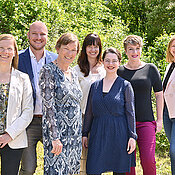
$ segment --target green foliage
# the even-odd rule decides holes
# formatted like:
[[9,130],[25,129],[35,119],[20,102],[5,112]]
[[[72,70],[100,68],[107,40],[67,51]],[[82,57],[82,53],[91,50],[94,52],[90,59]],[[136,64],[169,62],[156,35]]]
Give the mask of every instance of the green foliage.
[[145,1],[143,0],[109,0],[109,3],[107,3],[107,6],[111,9],[113,14],[119,16],[121,16],[121,18],[124,22],[125,25],[127,25],[130,31],[128,32],[132,33],[139,32],[141,35],[143,31],[145,31],[146,14],[145,13],[146,9],[145,5]]
[[[123,39],[129,34],[137,34],[143,37],[145,44],[143,50],[143,61],[154,63],[158,68],[161,74],[162,79],[167,65],[165,58],[167,44],[171,36],[170,33],[174,32],[175,26],[174,20],[175,12],[175,4],[173,0],[97,0],[41,0],[0,0],[0,33],[11,33],[16,37],[19,49],[19,50],[24,49],[28,46],[27,33],[31,23],[37,20],[43,21],[47,25],[49,33],[49,39],[46,48],[49,50],[54,51],[55,44],[60,35],[66,32],[74,32],[78,37],[81,44],[88,33],[96,33],[100,35],[102,42],[103,50],[108,47],[116,47],[123,53],[123,59],[122,63],[126,62],[127,59],[123,47]],[[164,131],[163,131],[157,135],[157,150],[168,150],[168,143]]]
[[108,7],[112,10],[113,15],[120,16],[124,23],[124,25],[127,25],[130,33],[138,34],[143,37],[145,34],[146,36],[146,40],[148,41],[147,45],[152,45],[154,39],[162,34],[163,34],[164,30],[168,33],[174,32],[175,30],[174,15],[175,17],[175,4],[174,0],[121,0],[109,0],[109,3],[107,3],[107,7]]
[[146,27],[148,40],[150,43],[154,43],[152,41],[158,36],[164,32],[165,31],[168,33],[175,32],[175,22],[174,24],[175,16],[175,4],[174,0],[148,0],[147,4],[146,2],[147,10],[146,17],[147,15]]
[[58,22],[58,19],[62,17],[59,16],[63,16],[62,10],[60,10],[58,4],[56,4],[56,2],[51,3],[51,4],[46,0],[23,0],[22,2],[17,0],[12,0],[14,1],[8,0],[0,0],[0,10],[1,14],[0,19],[1,23],[0,24],[0,33],[10,33],[16,36],[17,41],[19,48],[19,49],[23,49],[27,47],[28,43],[27,38],[27,33],[29,28],[29,24],[37,20],[41,20],[41,21],[45,22],[48,27],[48,29],[52,29],[51,35],[50,39],[52,40],[52,37],[58,27],[60,27],[61,28]]
[[144,47],[143,51],[143,55],[144,55],[143,59],[145,62],[154,63],[157,67],[160,72],[160,73],[163,81],[163,77],[168,63],[166,61],[166,51],[169,40],[170,42],[171,34],[169,35],[165,33],[160,36],[156,38],[155,39],[152,46],[146,47],[148,48]]
[[121,42],[126,35],[127,31],[127,27],[124,27],[121,22],[119,17],[113,16],[110,9],[104,5],[102,0],[78,0],[74,1],[68,0],[66,1],[62,0],[58,1],[54,0],[49,1],[47,0],[24,0],[21,2],[17,0],[0,0],[0,9],[1,13],[0,20],[0,33],[10,33],[16,36],[19,48],[20,49],[26,48],[28,44],[27,39],[27,35],[29,24],[37,20],[40,20],[46,23],[49,31],[49,39],[47,47],[50,50],[54,50],[54,48],[56,41],[61,34],[67,32],[72,32],[76,34],[79,38],[81,43],[86,35],[91,32],[94,32],[99,34],[103,42],[103,46],[106,47],[112,46],[121,49]]
[[162,156],[167,154],[168,152],[169,154],[169,142],[167,138],[164,130],[162,130],[162,131],[156,134],[156,152],[157,152],[162,155]]

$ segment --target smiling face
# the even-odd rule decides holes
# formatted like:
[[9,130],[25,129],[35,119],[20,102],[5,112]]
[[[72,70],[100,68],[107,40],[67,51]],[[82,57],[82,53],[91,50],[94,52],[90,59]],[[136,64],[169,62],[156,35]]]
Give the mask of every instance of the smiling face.
[[128,58],[128,59],[133,60],[139,60],[141,56],[142,51],[142,47],[139,46],[139,44],[134,45],[130,44],[128,44],[126,48],[125,52]]
[[36,22],[34,23],[30,26],[30,27],[29,31],[27,35],[29,40],[30,46],[33,51],[33,49],[36,50],[40,50],[44,49],[45,46],[47,42],[48,37],[48,33],[47,28],[44,23],[40,22]]
[[104,62],[103,60],[104,67],[106,71],[106,73],[116,73],[118,68],[119,68],[120,62],[117,55],[114,53],[108,53],[105,55]]
[[173,40],[172,44],[171,42],[170,50],[169,50],[173,57],[174,57],[174,62],[175,60],[175,40]]
[[10,39],[6,40],[1,40],[0,43],[0,64],[2,64],[11,65],[13,58],[15,55],[14,41],[13,39]]
[[58,57],[58,61],[63,64],[69,66],[74,60],[77,54],[78,44],[77,42],[71,42],[66,45],[63,45],[63,44],[59,47],[61,48],[57,48]]
[[93,45],[88,45],[86,48],[86,53],[88,57],[88,58],[92,58],[97,59],[97,57],[99,54],[99,47],[95,42],[95,45],[91,44]]

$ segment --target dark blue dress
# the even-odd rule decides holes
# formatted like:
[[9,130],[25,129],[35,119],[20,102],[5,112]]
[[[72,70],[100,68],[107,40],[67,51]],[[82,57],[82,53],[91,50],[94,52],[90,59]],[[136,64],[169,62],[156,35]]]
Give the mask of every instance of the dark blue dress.
[[87,165],[87,174],[100,174],[109,171],[120,173],[129,172],[131,167],[136,163],[131,161],[133,161],[132,156],[127,153],[127,147],[128,141],[130,137],[136,139],[135,121],[134,100],[134,96],[132,88],[130,83],[118,76],[107,95],[103,96],[103,80],[97,81],[92,84],[89,94],[85,116],[83,131],[83,136],[87,136],[90,131],[90,138],[88,148]]

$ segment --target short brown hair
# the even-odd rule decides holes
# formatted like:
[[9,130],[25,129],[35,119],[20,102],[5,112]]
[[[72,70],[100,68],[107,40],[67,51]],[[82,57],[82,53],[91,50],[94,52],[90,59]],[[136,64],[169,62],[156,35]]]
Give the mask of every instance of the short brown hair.
[[115,48],[111,48],[113,47],[106,49],[104,52],[102,57],[103,61],[104,61],[106,54],[111,53],[116,54],[120,63],[121,59],[121,55],[119,51],[120,50],[118,50]]
[[19,58],[18,55],[18,51],[16,41],[13,35],[9,34],[1,34],[0,37],[0,41],[5,40],[13,40],[14,41],[15,55],[12,61],[12,67],[16,69],[18,69],[18,62]]
[[143,40],[140,36],[134,35],[131,35],[127,36],[124,40],[123,45],[124,43],[124,48],[126,51],[128,44],[134,45],[138,45],[137,44],[141,47],[143,46]]
[[169,42],[168,45],[166,53],[166,61],[170,63],[172,63],[174,60],[174,58],[170,51],[170,48],[172,43],[175,39],[175,36],[173,36]]
[[79,41],[76,35],[72,33],[64,33],[58,40],[56,44],[55,49],[57,49],[61,47],[61,45],[66,45],[72,42],[77,42],[77,54],[79,52],[80,44],[79,46]]

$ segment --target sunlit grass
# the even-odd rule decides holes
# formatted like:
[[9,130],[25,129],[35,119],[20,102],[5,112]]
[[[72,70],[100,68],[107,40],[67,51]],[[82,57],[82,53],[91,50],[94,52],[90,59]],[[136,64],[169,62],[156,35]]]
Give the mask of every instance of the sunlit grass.
[[[161,152],[161,155],[157,153],[156,156],[157,175],[169,175],[171,174],[170,163],[170,159],[168,153],[167,153],[162,154]],[[38,167],[37,167],[35,175],[43,175],[43,163],[44,165],[43,158],[43,147],[41,143],[40,142],[37,146],[38,160]],[[139,159],[139,155],[137,152],[137,160],[136,165],[137,163],[136,169],[137,175],[143,175],[142,170]],[[110,173],[104,173],[104,175],[112,175],[112,173],[108,172]]]

